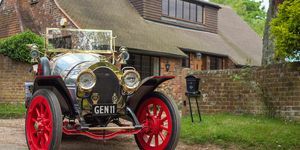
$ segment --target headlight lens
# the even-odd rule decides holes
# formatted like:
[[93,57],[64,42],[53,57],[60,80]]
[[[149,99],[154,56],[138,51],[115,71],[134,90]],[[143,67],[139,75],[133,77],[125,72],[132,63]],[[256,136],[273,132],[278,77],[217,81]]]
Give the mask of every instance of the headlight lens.
[[90,70],[86,70],[82,72],[81,72],[79,76],[78,77],[77,82],[79,87],[84,90],[89,90],[93,88],[96,82],[96,77],[94,73]]
[[128,70],[124,73],[123,80],[123,81],[127,89],[128,88],[130,90],[134,90],[139,86],[140,80],[140,76],[136,71],[132,70]]

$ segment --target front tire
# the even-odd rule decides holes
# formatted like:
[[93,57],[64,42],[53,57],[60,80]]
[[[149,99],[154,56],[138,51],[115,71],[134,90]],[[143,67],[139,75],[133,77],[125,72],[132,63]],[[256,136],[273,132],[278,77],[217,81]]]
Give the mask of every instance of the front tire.
[[172,150],[176,148],[178,142],[180,131],[180,118],[178,109],[173,100],[169,98],[163,94],[159,92],[153,92],[146,97],[138,106],[136,113],[136,115],[139,121],[143,126],[142,131],[135,135],[135,139],[140,149],[147,150]]
[[26,139],[27,143],[29,149],[34,150],[55,150],[59,148],[61,142],[62,134],[62,114],[59,102],[56,95],[51,91],[46,89],[42,89],[35,92],[27,110],[25,124]]

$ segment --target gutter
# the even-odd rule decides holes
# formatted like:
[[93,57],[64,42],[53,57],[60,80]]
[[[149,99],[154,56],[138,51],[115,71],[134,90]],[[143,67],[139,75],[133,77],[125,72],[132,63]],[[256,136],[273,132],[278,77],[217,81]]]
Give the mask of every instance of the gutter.
[[66,19],[69,19],[74,26],[79,29],[80,29],[80,26],[66,13],[60,6],[57,1],[58,0],[54,0],[55,5],[56,5],[61,12],[68,18]]

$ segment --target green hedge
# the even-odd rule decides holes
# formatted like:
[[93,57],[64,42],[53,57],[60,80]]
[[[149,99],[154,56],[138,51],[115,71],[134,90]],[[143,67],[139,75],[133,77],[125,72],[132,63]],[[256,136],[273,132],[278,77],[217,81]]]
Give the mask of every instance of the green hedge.
[[26,62],[30,63],[31,59],[30,54],[30,50],[28,49],[27,44],[36,44],[42,52],[44,48],[44,38],[30,31],[26,31],[19,34],[3,39],[0,40],[0,53],[9,57],[14,60],[19,61]]

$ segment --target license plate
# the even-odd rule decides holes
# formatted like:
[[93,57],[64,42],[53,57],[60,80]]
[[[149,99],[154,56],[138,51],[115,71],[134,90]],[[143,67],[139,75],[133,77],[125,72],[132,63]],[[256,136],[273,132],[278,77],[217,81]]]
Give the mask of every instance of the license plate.
[[93,105],[92,109],[93,115],[114,115],[116,114],[116,110],[117,108],[116,104],[102,104],[100,105]]

